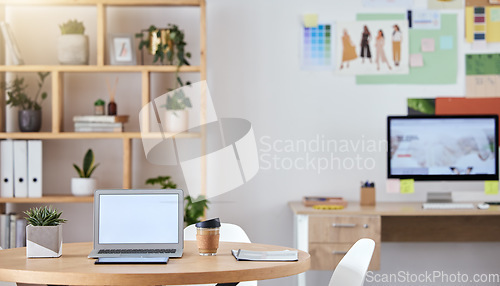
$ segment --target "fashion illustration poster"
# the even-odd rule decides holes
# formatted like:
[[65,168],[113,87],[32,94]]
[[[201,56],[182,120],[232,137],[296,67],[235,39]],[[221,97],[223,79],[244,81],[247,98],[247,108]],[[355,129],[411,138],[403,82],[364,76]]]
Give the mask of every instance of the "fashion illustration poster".
[[336,56],[337,70],[339,74],[356,74],[360,75],[365,74],[407,74],[409,71],[408,21],[358,21],[356,22],[341,22],[337,23],[337,42]]

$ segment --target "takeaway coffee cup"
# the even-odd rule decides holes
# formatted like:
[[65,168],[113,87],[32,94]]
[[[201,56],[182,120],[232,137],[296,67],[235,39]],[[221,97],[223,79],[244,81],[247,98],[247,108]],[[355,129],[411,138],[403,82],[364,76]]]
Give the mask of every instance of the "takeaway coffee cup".
[[220,226],[221,226],[219,218],[216,218],[208,220],[202,222],[196,223],[197,235],[196,233],[197,245],[199,250],[199,254],[205,256],[211,256],[216,255],[219,244],[220,230]]

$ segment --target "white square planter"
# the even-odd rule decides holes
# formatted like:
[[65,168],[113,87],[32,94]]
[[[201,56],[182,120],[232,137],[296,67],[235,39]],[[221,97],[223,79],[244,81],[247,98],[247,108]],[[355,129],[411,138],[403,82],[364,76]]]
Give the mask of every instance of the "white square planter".
[[27,250],[27,258],[46,257],[60,257],[62,254],[62,225],[54,226],[36,226],[28,225],[26,228]]

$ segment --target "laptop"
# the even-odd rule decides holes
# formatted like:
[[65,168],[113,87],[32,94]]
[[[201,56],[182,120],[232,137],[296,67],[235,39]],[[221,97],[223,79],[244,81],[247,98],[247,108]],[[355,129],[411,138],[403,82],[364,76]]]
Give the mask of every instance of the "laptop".
[[139,258],[156,257],[181,257],[183,253],[184,240],[183,236],[184,204],[183,191],[178,189],[144,190],[122,189],[124,190],[97,190],[94,195],[94,230],[93,249],[88,258],[115,257],[135,257]]

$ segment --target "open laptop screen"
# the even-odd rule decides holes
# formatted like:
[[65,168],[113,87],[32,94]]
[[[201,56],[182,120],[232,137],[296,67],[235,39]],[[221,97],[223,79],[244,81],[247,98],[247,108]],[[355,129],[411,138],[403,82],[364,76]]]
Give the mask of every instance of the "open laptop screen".
[[179,217],[179,195],[175,194],[141,194],[119,195],[111,195],[101,194],[99,205],[99,244],[116,244],[135,243],[139,244],[146,243],[178,243]]

